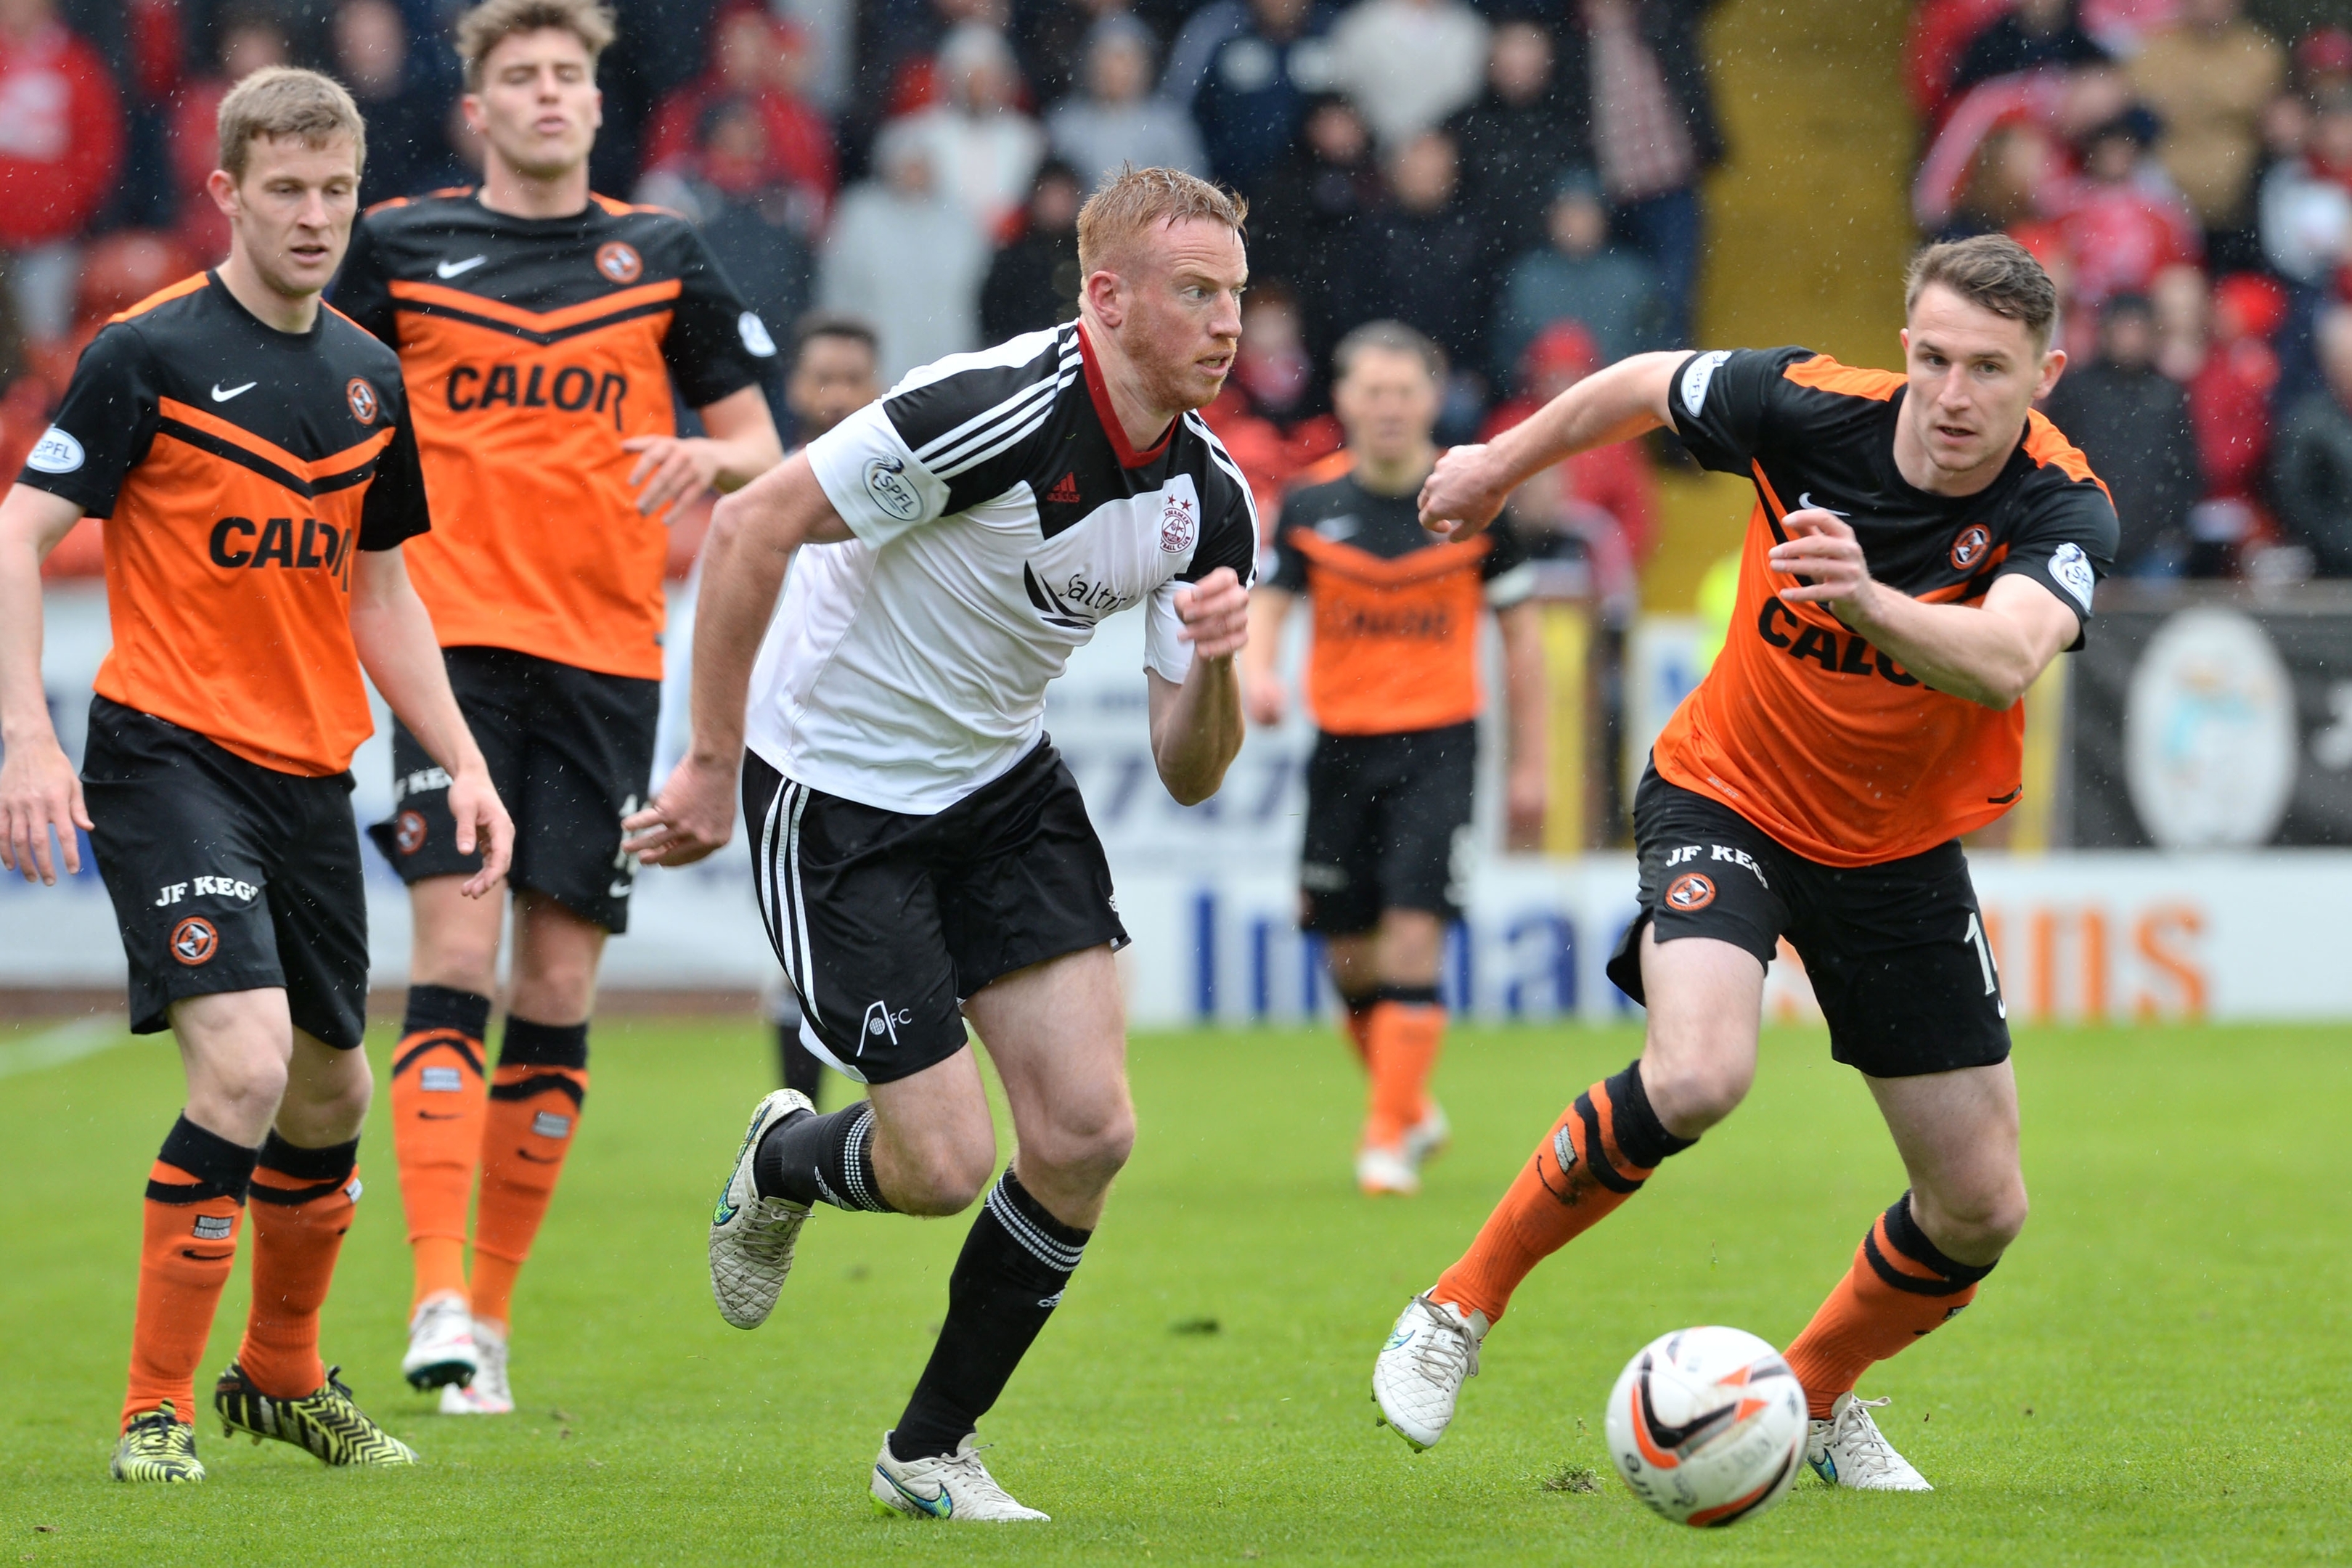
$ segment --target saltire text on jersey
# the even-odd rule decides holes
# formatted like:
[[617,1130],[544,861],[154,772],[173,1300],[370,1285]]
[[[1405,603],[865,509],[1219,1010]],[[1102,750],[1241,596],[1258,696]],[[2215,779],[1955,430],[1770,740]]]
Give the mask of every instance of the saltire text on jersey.
[[332,309],[321,309],[309,331],[281,332],[258,321],[209,272],[184,279],[112,318],[83,353],[51,429],[30,456],[20,482],[57,494],[106,521],[104,559],[112,645],[93,682],[97,694],[205,737],[245,760],[279,772],[313,776],[340,773],[373,727],[349,622],[352,552],[390,549],[427,531],[425,499],[399,363],[390,350]]
[[814,474],[855,539],[801,551],[754,673],[747,743],[786,776],[865,805],[920,815],[939,812],[1004,773],[1042,733],[1045,688],[1107,616],[1145,605],[1148,667],[1171,681],[1184,679],[1192,660],[1172,601],[1178,589],[1224,565],[1249,585],[1257,548],[1255,506],[1238,468],[1197,413],[1181,415],[1156,447],[1139,453],[1123,437],[1080,327],[1074,322],[924,367],[807,448]]
[[758,382],[775,345],[689,225],[677,215],[595,196],[583,213],[558,218],[521,218],[486,208],[468,189],[383,204],[361,219],[333,294],[338,306],[399,351],[414,395],[418,438],[437,528],[430,542],[411,552],[411,569],[443,645],[508,647],[601,673],[658,679],[667,537],[661,518],[638,514],[627,480],[637,458],[621,447],[626,437],[676,435],[675,400],[699,409]]
[[1931,604],[1976,604],[2000,576],[2027,574],[2088,626],[2096,580],[2111,564],[2118,533],[2112,500],[2081,454],[2038,412],[1993,484],[1974,495],[1949,498],[1919,490],[1903,479],[1894,460],[1895,430],[1908,384],[1896,373],[1853,368],[1800,348],[1694,354],[1677,369],[1669,396],[1676,431],[1703,467],[1748,479],[1758,496],[1745,542],[1736,607],[1723,650],[1707,676],[1671,718],[1653,752],[1662,777],[1727,805],[1801,855],[1832,866],[1873,865],[1926,851],[2001,815],[2020,797],[2023,703],[2001,712],[1929,688],[1820,605],[1790,602],[1782,594],[1799,581],[1769,566],[1788,512],[1818,507],[1843,518],[1855,532],[1873,578]]

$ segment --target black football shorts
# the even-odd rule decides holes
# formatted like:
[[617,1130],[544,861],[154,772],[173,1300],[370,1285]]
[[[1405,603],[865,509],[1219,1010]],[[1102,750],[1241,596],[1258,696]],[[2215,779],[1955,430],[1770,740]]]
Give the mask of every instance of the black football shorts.
[[1467,722],[1436,729],[1377,735],[1318,734],[1307,771],[1307,812],[1300,867],[1302,930],[1337,937],[1368,932],[1378,926],[1382,910],[1393,908],[1430,912],[1449,922],[1459,919],[1464,859],[1472,816],[1476,765],[1476,724]]
[[241,758],[199,734],[100,697],[92,700],[82,774],[98,865],[113,903],[129,965],[129,998],[132,1033],[165,1031],[171,1004],[193,996],[267,988],[285,990],[293,1025],[337,1049],[357,1047],[364,1032],[369,960],[365,898],[349,772],[318,778],[283,773]]
[[1828,1023],[1833,1058],[1875,1078],[1916,1076],[2001,1062],[2011,1052],[2005,1005],[1962,848],[1956,839],[1916,856],[1861,868],[1835,868],[1798,856],[1727,805],[1664,780],[1652,767],[1636,790],[1634,818],[1640,876],[1640,912],[1608,963],[1609,978],[1637,1002],[1644,1000],[1640,964],[1642,931],[1654,925],[1660,943],[1698,936],[1733,942],[1769,965],[1783,935],[1797,951]]
[[1071,773],[1048,741],[1043,741],[1010,771],[946,810],[929,816],[902,814],[834,796],[788,779],[756,753],[746,753],[741,787],[744,820],[763,922],[803,1008],[802,1037],[849,1077],[874,1084],[907,1078],[954,1055],[966,1042],[960,1002],[1015,970],[1097,946],[1124,947],[1129,940],[1117,911],[1108,862]]
[[[451,687],[516,828],[510,885],[548,895],[584,920],[616,934],[625,931],[637,861],[621,851],[621,821],[646,804],[656,742],[661,686],[656,680],[597,673],[513,650],[484,647],[444,649]],[[394,806],[391,818],[370,826],[370,836],[406,884],[443,876],[470,876],[480,868],[479,853],[459,854],[447,799],[450,780],[404,725],[394,731]]]

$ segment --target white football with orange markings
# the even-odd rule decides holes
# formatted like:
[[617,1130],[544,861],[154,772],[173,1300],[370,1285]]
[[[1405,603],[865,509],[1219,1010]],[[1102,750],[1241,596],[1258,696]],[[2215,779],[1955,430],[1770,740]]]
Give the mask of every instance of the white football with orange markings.
[[1788,1491],[1802,1463],[1809,1427],[1805,1393],[1779,1351],[1753,1334],[1728,1327],[1705,1326],[1675,1331],[1655,1340],[1634,1356],[1617,1381],[1607,1409],[1603,1429],[1619,1474],[1637,1495],[1662,1517],[1696,1527],[1721,1527],[1756,1517],[1774,1506]]

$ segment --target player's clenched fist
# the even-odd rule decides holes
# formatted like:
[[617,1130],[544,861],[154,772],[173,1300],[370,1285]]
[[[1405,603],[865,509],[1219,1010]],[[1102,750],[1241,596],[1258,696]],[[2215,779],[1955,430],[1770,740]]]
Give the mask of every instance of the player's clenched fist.
[[9,746],[0,771],[0,865],[19,872],[28,882],[37,879],[46,885],[54,885],[57,877],[50,845],[50,827],[55,826],[67,874],[79,874],[81,863],[76,829],[91,828],[79,778],[52,735],[47,742],[27,738]]
[[1451,448],[1441,456],[1422,488],[1418,501],[1420,522],[1424,530],[1455,538],[1469,538],[1489,524],[1499,512],[1512,487],[1497,479],[1489,447],[1467,444]]
[[1780,596],[1789,602],[1817,603],[1844,606],[1840,615],[1851,623],[1866,611],[1873,584],[1860,542],[1846,521],[1826,510],[1812,508],[1790,512],[1781,521],[1786,541],[1774,546],[1768,556],[1773,570],[1807,580],[1798,586],[1781,591]]
[[1198,655],[1212,658],[1228,658],[1239,651],[1247,642],[1249,596],[1232,568],[1220,566],[1190,588],[1180,590],[1174,596],[1174,606],[1183,627],[1180,635],[1192,645]]
[[623,820],[623,850],[648,865],[682,866],[700,860],[725,845],[731,836],[735,815],[736,768],[732,764],[690,753],[678,763],[650,806]]

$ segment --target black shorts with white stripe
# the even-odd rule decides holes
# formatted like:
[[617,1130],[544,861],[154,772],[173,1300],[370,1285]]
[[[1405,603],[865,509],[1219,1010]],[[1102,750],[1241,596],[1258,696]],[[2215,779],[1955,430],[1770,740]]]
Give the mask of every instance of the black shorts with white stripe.
[[1129,940],[1117,912],[1108,862],[1071,773],[1048,740],[1041,742],[1003,775],[940,813],[922,816],[865,805],[788,779],[755,752],[746,753],[741,798],[763,923],[803,1008],[802,1038],[853,1079],[875,1084],[907,1078],[951,1056],[966,1043],[960,1002],[1015,970],[1096,946],[1121,949]]

